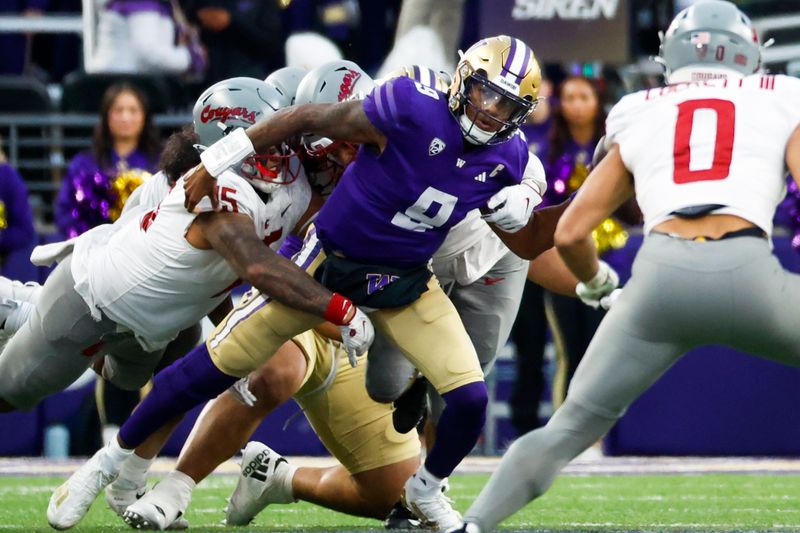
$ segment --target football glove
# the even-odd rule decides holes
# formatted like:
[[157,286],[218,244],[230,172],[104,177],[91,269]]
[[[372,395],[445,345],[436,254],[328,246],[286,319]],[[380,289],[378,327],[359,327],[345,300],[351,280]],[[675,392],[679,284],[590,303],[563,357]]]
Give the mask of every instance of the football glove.
[[357,307],[355,314],[349,323],[344,325],[338,326],[341,332],[342,340],[351,366],[356,368],[358,358],[368,350],[374,339],[374,328],[368,316]]
[[615,270],[602,260],[599,263],[598,271],[592,279],[586,282],[579,282],[576,287],[575,291],[577,296],[587,305],[597,310],[601,305],[601,301],[604,297],[608,297],[618,286],[619,282],[619,277]]
[[521,184],[505,187],[491,197],[486,207],[491,211],[481,217],[486,221],[495,224],[505,231],[513,233],[520,230],[528,223],[534,208],[542,202],[542,197],[538,192],[538,188],[532,181],[524,180]]

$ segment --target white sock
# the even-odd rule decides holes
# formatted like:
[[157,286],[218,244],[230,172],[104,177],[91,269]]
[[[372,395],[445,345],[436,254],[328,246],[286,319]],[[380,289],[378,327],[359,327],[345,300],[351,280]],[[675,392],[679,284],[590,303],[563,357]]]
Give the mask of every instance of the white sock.
[[173,469],[161,482],[160,485],[160,491],[166,487],[177,496],[178,511],[184,512],[188,506],[191,499],[192,492],[196,485],[193,479],[184,473]]
[[120,445],[117,436],[111,439],[104,449],[104,453],[100,455],[102,466],[107,472],[114,473],[119,473],[123,463],[133,454],[133,450],[124,449]]
[[428,471],[423,462],[418,469],[416,474],[419,480],[425,480],[424,486],[433,490],[439,490],[445,479],[439,478]]
[[283,480],[283,488],[286,494],[288,494],[295,503],[297,500],[294,495],[293,486],[293,479],[298,469],[298,467],[289,463],[285,465],[289,470],[287,474]]
[[145,485],[149,469],[156,458],[147,459],[139,457],[136,453],[132,453],[125,461],[121,467],[118,479],[115,482],[115,487],[122,489],[136,489]]

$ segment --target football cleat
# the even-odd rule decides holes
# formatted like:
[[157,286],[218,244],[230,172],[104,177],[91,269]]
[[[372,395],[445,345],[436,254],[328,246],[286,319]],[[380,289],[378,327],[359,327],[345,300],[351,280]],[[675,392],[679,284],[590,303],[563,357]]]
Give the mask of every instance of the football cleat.
[[447,531],[447,533],[482,533],[480,528],[474,523],[464,522],[460,527]]
[[47,516],[48,522],[53,529],[62,530],[69,529],[78,523],[86,514],[94,501],[103,489],[116,479],[118,472],[108,472],[103,468],[102,459],[106,449],[102,448],[88,461],[83,465],[64,483],[55,490],[50,499],[47,510]]
[[122,518],[127,524],[136,529],[155,530],[172,530],[187,529],[189,525],[183,515],[188,503],[186,496],[182,496],[181,492],[172,488],[169,479],[165,479],[128,507],[122,514]]
[[448,531],[463,526],[461,515],[453,509],[452,502],[444,493],[442,483],[431,486],[429,482],[423,479],[416,473],[406,482],[401,498],[403,505],[419,519],[423,525],[438,531]]
[[408,389],[399,397],[394,402],[394,410],[392,414],[393,426],[398,433],[405,434],[416,428],[424,415],[427,404],[427,381],[425,377],[421,377],[416,379]]
[[226,520],[226,525],[247,525],[253,520],[255,516],[269,504],[278,503],[292,503],[296,501],[290,489],[292,477],[295,469],[279,454],[260,442],[250,441],[243,451],[242,466],[238,482],[225,510]]
[[386,529],[412,530],[417,529],[421,529],[422,525],[420,521],[412,512],[405,508],[401,502],[397,502],[386,517],[384,524]]
[[143,483],[141,486],[134,486],[125,480],[118,479],[105,489],[105,499],[108,505],[117,515],[121,517],[127,508],[145,495],[146,491],[146,487]]

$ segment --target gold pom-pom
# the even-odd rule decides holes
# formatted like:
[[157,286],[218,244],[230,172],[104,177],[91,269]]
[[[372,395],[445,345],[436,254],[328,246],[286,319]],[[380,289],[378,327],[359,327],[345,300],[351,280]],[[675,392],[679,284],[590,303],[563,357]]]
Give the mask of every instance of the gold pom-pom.
[[582,186],[589,174],[589,168],[583,163],[579,161],[575,163],[572,171],[567,181],[568,191],[573,192],[577,190]]
[[622,248],[626,245],[629,235],[620,222],[612,218],[607,218],[593,231],[592,236],[599,255],[609,250]]
[[4,202],[0,201],[0,231],[1,229],[5,229],[8,227],[7,218],[6,207]]
[[112,192],[114,199],[113,205],[109,207],[109,217],[111,221],[117,220],[121,214],[123,206],[135,189],[152,175],[145,171],[135,169],[121,172],[114,180],[111,184]]

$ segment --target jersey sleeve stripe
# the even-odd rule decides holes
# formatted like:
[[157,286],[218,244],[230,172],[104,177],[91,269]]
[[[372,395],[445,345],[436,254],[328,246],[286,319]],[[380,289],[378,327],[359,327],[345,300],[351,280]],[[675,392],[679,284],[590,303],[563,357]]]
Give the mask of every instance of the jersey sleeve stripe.
[[389,122],[388,114],[385,108],[384,101],[385,97],[384,94],[386,85],[384,85],[375,90],[374,93],[375,107],[381,119],[385,122]]
[[393,87],[393,83],[383,85],[386,89],[386,99],[388,104],[390,115],[392,120],[397,120],[398,114],[395,100]]

